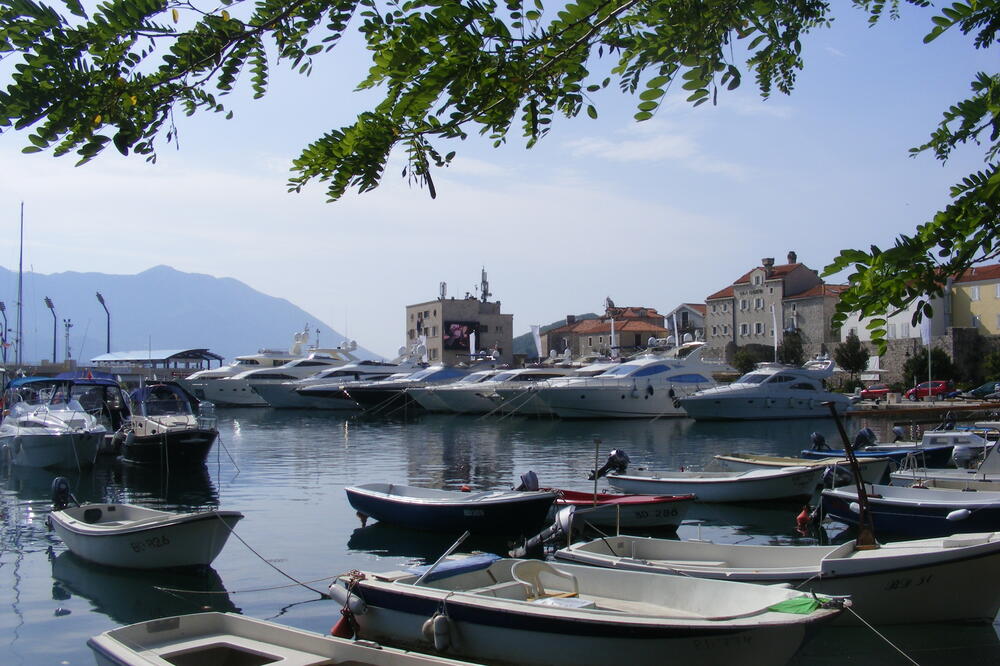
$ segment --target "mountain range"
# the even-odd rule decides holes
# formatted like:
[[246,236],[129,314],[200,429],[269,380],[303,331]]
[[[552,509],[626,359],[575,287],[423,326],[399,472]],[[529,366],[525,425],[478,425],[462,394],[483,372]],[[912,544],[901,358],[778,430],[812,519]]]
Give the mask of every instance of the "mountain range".
[[[96,295],[100,291],[110,314],[110,347],[112,352],[198,348],[205,348],[230,360],[237,355],[253,353],[262,347],[288,349],[295,334],[309,325],[309,344],[335,348],[346,339],[332,327],[287,300],[262,294],[238,280],[183,272],[161,265],[134,275],[69,272],[51,274],[23,273],[23,363],[33,363],[52,358],[53,331],[55,327],[56,360],[65,359],[65,321],[70,320],[69,339],[71,357],[83,364],[106,352],[108,318]],[[0,267],[0,299],[5,307],[8,344],[16,338],[17,272]],[[377,354],[359,347],[354,353],[361,358],[380,358]],[[6,348],[8,362],[15,357],[13,347]],[[53,309],[49,310],[44,299],[51,298]]]

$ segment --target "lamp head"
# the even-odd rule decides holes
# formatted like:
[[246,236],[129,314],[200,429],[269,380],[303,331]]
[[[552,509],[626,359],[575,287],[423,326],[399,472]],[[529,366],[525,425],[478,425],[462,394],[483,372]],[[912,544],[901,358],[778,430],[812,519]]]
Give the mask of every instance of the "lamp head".
[[52,301],[49,297],[44,297],[44,301],[46,305],[50,310],[54,310],[54,305]]
[[105,302],[104,298],[100,292],[98,292],[100,291],[96,292],[96,297],[99,302],[103,305],[105,305]]

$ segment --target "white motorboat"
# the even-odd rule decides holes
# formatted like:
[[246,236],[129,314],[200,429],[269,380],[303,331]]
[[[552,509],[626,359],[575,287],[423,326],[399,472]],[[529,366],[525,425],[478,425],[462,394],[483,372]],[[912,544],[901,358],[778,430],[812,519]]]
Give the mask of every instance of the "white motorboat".
[[471,369],[441,365],[433,365],[398,379],[390,378],[376,382],[358,382],[344,389],[345,393],[369,413],[390,413],[411,408],[420,408],[419,404],[410,395],[410,390],[435,385],[443,385],[456,382],[471,373]]
[[261,348],[257,353],[238,356],[230,363],[224,366],[197,371],[182,379],[176,380],[180,385],[201,400],[206,400],[205,387],[220,379],[232,377],[248,370],[279,367],[293,360],[302,358],[308,354],[309,329],[307,325],[304,330],[294,334],[292,345],[287,349],[275,349]]
[[559,380],[551,380],[535,391],[538,397],[553,413],[563,418],[654,418],[664,416],[685,416],[680,401],[683,397],[717,384],[712,375],[720,366],[702,360],[703,343],[688,343],[667,354],[647,353],[616,365],[593,377],[569,377]]
[[[491,381],[493,377],[505,370],[499,369],[487,369],[473,372],[453,383],[441,385],[430,384],[425,386],[411,388],[407,390],[408,395],[427,411],[439,413],[453,413],[461,411],[446,403],[445,398],[454,390],[469,391],[475,395],[469,400],[478,400],[480,396],[478,394],[483,390],[480,385]],[[461,400],[450,400],[454,405],[460,407]]]
[[13,464],[28,467],[49,467],[69,469],[79,469],[92,465],[102,447],[107,429],[75,399],[71,398],[57,387],[47,384],[55,380],[45,378],[24,378],[17,388],[10,389],[7,396],[15,402],[8,402],[7,411],[0,426],[0,454]]
[[[486,414],[503,410],[503,402],[498,394],[503,389],[513,390],[515,395],[524,394],[532,386],[540,382],[573,374],[573,369],[568,367],[549,366],[547,367],[531,367],[503,370],[475,384],[459,382],[442,386],[424,388],[422,392],[431,394],[430,401],[437,401],[447,412],[456,413]],[[423,405],[415,389],[412,397]],[[516,398],[513,402],[516,409]]]
[[753,370],[730,384],[705,389],[681,398],[680,402],[689,417],[699,420],[755,420],[830,417],[830,408],[824,403],[831,402],[839,414],[845,412],[851,404],[847,395],[828,391],[822,381],[835,371],[834,361],[827,359],[810,361],[800,368],[774,363],[761,363]]
[[357,404],[346,397],[338,399],[327,396],[312,395],[303,390],[310,387],[353,382],[378,381],[400,373],[411,373],[426,367],[421,361],[422,346],[409,351],[404,348],[400,349],[400,355],[391,362],[366,360],[330,367],[301,379],[279,382],[252,382],[252,389],[273,408],[350,409],[357,409]]
[[159,618],[107,631],[87,641],[99,666],[165,666],[169,664],[211,664],[226,665],[273,664],[304,665],[363,664],[371,666],[461,666],[465,663],[441,657],[402,650],[366,641],[357,641],[309,632],[232,613],[210,612]]
[[[703,541],[682,541],[631,536],[613,536],[584,543],[577,543],[555,552],[556,559],[620,570],[641,571],[772,585],[785,582],[797,590],[827,595],[851,595],[853,611],[872,624],[907,624],[923,622],[992,622],[1000,608],[1000,578],[994,574],[1000,564],[1000,532],[895,542],[868,549],[857,548],[854,540],[842,544],[821,546],[719,544]],[[849,622],[854,616],[845,613],[840,619]]]
[[959,482],[998,482],[997,488],[1000,489],[1000,455],[995,444],[987,441],[974,433],[958,431],[931,431],[924,433],[923,439],[942,442],[951,441],[956,447],[969,446],[965,441],[972,438],[973,445],[982,443],[983,456],[981,462],[971,467],[945,468],[934,468],[920,465],[920,458],[916,456],[906,458],[898,470],[890,473],[892,485],[911,485],[917,481],[938,480],[947,480]]
[[267,407],[268,403],[255,388],[262,385],[282,383],[308,377],[324,369],[341,367],[360,360],[351,353],[356,349],[356,344],[352,343],[343,348],[316,350],[311,352],[304,358],[296,359],[278,367],[247,370],[231,377],[223,378],[206,384],[203,390],[206,400],[219,406],[232,407]]
[[[576,666],[609,660],[634,665],[673,663],[712,664],[785,664],[797,650],[810,627],[838,616],[840,608],[825,607],[813,597],[785,588],[688,577],[658,575],[538,561],[479,557],[444,571],[444,566],[382,573],[361,572],[340,578],[330,587],[333,598],[352,613],[362,637],[410,647],[429,649],[477,662],[531,666]],[[805,613],[781,612],[798,605]]]
[[218,435],[214,406],[208,402],[200,403],[179,385],[172,383],[148,384],[136,389],[129,395],[131,416],[115,436],[123,461],[138,464],[161,465],[166,469],[186,465],[202,465]]
[[661,473],[644,475],[609,473],[607,478],[610,485],[624,492],[650,495],[695,494],[698,502],[735,502],[804,499],[811,497],[822,482],[824,467],[785,467],[773,469],[758,469],[739,472],[687,471],[669,471]]
[[[608,370],[621,364],[620,360],[603,357],[582,359],[566,377],[534,382],[527,386],[515,385],[494,388],[493,393],[499,400],[501,404],[501,411],[505,413],[515,413],[525,416],[552,416],[555,414],[546,403],[538,397],[538,391],[543,388],[547,388],[553,383],[562,384],[564,379],[576,379],[597,376]],[[562,364],[547,364],[557,366]]]
[[[61,477],[54,481],[54,509],[49,515],[49,522],[59,537],[74,555],[94,563],[117,567],[144,569],[208,566],[220,553],[236,523],[243,518],[243,514],[235,511],[207,511],[188,513],[176,513],[156,510],[128,504],[86,504],[70,507],[57,495],[60,491],[68,495],[68,483]],[[64,482],[65,491],[57,490],[55,485]]]
[[[723,455],[715,455],[711,465],[713,470],[722,471],[745,471],[764,468],[774,469],[797,466],[804,467],[821,467],[830,472],[837,483],[848,482],[854,478],[847,458],[830,457],[821,459],[811,459],[796,457],[776,456],[746,453],[731,453]],[[890,460],[886,458],[859,458],[858,462],[863,480],[870,483],[881,483],[886,477],[889,471]]]

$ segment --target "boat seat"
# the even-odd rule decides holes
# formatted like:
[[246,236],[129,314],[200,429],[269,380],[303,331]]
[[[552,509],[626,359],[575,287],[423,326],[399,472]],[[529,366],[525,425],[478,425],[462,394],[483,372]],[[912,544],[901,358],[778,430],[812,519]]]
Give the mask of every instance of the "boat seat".
[[[579,586],[577,578],[571,574],[560,571],[548,563],[540,560],[522,560],[514,564],[511,571],[515,580],[528,586],[531,591],[531,598],[556,597],[570,597],[579,595]],[[555,578],[565,579],[571,582],[573,588],[572,592],[547,592],[541,580],[542,574]]]

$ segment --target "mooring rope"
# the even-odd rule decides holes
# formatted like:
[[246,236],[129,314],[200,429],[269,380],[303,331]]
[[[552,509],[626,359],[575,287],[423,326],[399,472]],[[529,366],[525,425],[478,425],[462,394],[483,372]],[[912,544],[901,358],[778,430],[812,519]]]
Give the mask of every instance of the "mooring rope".
[[919,666],[918,662],[917,662],[891,641],[857,613],[851,606],[847,605],[846,609],[852,613],[858,620],[875,634],[898,652],[906,659],[915,666]]

